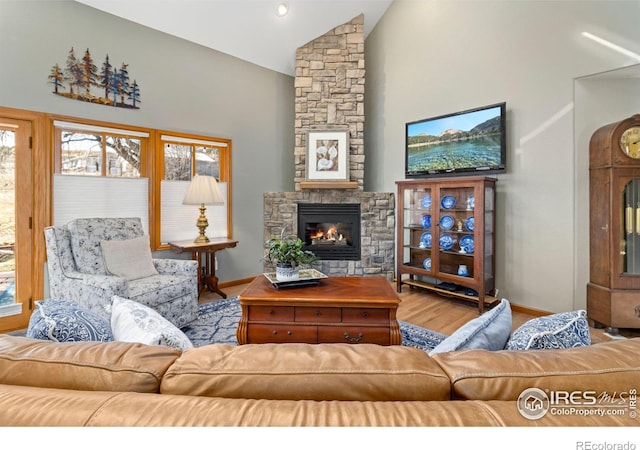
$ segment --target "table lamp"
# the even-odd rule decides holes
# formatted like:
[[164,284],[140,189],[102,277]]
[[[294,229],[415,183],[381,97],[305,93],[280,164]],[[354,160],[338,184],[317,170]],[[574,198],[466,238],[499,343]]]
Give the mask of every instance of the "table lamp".
[[194,175],[183,200],[183,204],[188,205],[200,205],[200,215],[197,221],[196,225],[200,232],[198,237],[193,241],[196,243],[204,243],[209,242],[209,238],[205,235],[205,231],[208,226],[208,221],[205,215],[206,205],[224,205],[224,200],[219,190],[217,182],[214,177],[201,175]]

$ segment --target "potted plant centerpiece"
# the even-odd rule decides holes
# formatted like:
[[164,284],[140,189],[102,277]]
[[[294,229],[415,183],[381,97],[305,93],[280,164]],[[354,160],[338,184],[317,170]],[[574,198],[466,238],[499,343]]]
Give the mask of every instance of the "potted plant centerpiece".
[[283,228],[279,236],[270,238],[266,242],[268,261],[276,264],[276,279],[279,281],[294,281],[298,279],[300,265],[309,264],[317,260],[317,256],[311,251],[303,249],[303,242],[299,237],[285,235],[285,229]]

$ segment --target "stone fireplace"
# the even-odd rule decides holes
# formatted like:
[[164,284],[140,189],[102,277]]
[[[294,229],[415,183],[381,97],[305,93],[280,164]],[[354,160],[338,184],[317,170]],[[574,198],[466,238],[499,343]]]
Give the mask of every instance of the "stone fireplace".
[[[380,275],[392,280],[394,275],[395,223],[395,196],[390,193],[364,192],[352,192],[341,190],[307,190],[296,192],[273,192],[264,194],[264,208],[265,240],[273,236],[279,235],[284,226],[287,234],[298,234],[298,207],[304,204],[350,204],[360,206],[360,255],[359,259],[329,259],[322,257],[314,266],[323,273],[333,276],[355,276]],[[274,269],[265,261],[265,271]]]
[[[320,259],[314,266],[324,273],[333,276],[364,276],[369,275],[386,276],[391,282],[395,271],[395,198],[393,193],[364,192],[364,93],[365,79],[364,56],[364,16],[361,15],[297,49],[296,56],[295,98],[296,103],[294,165],[295,192],[273,192],[264,194],[264,240],[279,234],[284,227],[286,234],[298,235]],[[327,182],[308,180],[306,175],[307,139],[309,131],[324,131],[347,130],[349,134],[348,180]],[[319,240],[314,243],[309,235],[310,228],[325,228],[332,224],[340,226],[343,236],[348,233],[347,242],[327,241]],[[266,260],[264,271],[274,270]],[[347,224],[351,227],[346,234],[344,228]],[[351,211],[346,217],[342,209]]]
[[361,213],[359,203],[343,203],[335,204],[321,203],[317,204],[307,203],[299,203],[297,218],[298,224],[297,235],[304,241],[304,249],[312,251],[322,260],[359,260],[361,256],[360,249],[360,223]]

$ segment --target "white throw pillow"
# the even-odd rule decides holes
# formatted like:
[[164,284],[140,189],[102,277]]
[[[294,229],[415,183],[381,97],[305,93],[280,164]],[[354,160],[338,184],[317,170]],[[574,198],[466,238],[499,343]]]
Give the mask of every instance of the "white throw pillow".
[[114,341],[135,342],[151,345],[163,345],[183,351],[194,346],[184,333],[154,310],[137,302],[114,295],[111,306],[111,325]]
[[102,240],[100,243],[106,268],[109,273],[123,278],[127,280],[133,280],[159,274],[158,273],[153,263],[148,234],[136,238],[125,240]]

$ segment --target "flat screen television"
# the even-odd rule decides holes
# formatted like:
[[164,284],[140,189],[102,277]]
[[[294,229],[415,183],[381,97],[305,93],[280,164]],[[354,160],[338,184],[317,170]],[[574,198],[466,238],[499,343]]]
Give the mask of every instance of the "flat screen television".
[[506,102],[495,104],[408,123],[406,124],[405,173],[406,178],[422,178],[453,175],[473,175],[483,172],[497,173],[506,171]]

